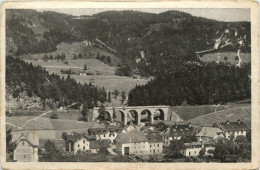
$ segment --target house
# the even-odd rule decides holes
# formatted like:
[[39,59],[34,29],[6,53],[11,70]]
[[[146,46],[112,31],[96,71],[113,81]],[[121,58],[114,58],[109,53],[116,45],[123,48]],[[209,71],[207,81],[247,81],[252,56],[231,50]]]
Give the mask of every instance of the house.
[[92,140],[96,138],[92,136],[88,136],[77,133],[74,133],[70,135],[67,135],[66,144],[66,149],[67,151],[72,152],[75,154],[80,151],[86,151],[90,149],[90,140]]
[[149,154],[149,149],[148,140],[144,133],[140,132],[136,133],[119,133],[116,138],[115,141],[116,151],[117,149],[118,154],[123,155],[131,155],[129,154],[140,155]]
[[91,140],[89,144],[90,144],[89,147],[89,152],[92,153],[97,153],[101,150],[100,149],[104,148],[102,149],[106,149],[110,148],[110,140],[108,139],[104,139],[106,140]]
[[205,155],[212,155],[212,152],[211,154],[210,150],[213,151],[215,149],[214,144],[215,143],[210,142],[206,142],[200,141],[202,142],[194,142],[188,143],[184,143],[185,147],[182,151],[181,151],[184,156],[187,157],[192,157],[190,156],[194,157],[199,156],[199,154],[202,148],[205,148]]
[[164,141],[163,144],[165,146],[169,146],[172,140],[178,140],[182,138],[182,136],[188,135],[190,136],[194,135],[194,129],[190,123],[188,124],[180,124],[178,125],[176,124],[169,128],[168,128],[164,131],[160,133],[162,136]]
[[38,154],[39,140],[38,136],[34,133],[25,133],[27,134],[22,133],[17,139],[15,136],[13,137],[14,151],[14,158],[13,156],[14,161],[21,162],[38,162]]
[[219,128],[219,129],[223,131],[224,134],[227,139],[232,139],[230,140],[236,139],[237,136],[241,135],[246,136],[246,134],[249,130],[249,129],[244,123],[239,120],[236,122],[231,122],[227,121],[226,123],[220,123]]
[[153,133],[146,135],[146,136],[148,140],[149,148],[149,154],[158,154],[162,153],[163,149],[163,139],[161,135],[157,133]]
[[202,127],[201,131],[195,135],[198,142],[199,141],[212,141],[218,138],[220,138],[224,137],[224,135],[222,131],[218,128],[214,127]]
[[117,126],[109,126],[111,127],[101,128],[93,128],[88,130],[89,135],[93,135],[96,136],[96,140],[100,140],[109,139],[111,143],[113,143],[115,138],[116,138],[118,132],[119,133],[121,130],[121,128]]

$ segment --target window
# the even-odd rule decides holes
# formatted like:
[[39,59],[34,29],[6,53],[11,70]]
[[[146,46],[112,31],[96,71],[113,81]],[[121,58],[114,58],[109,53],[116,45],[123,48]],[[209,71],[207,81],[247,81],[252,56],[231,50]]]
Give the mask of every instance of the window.
[[104,136],[105,138],[105,135]]
[[83,140],[84,145],[85,144],[85,140]]
[[25,158],[26,158],[25,154],[24,157]]
[[22,145],[25,145],[24,141],[22,141]]
[[84,145],[83,150],[85,150],[85,146]]
[[157,146],[159,147],[159,143]]
[[150,145],[150,149],[152,146],[153,145]]
[[79,143],[78,146],[79,147],[80,147]]

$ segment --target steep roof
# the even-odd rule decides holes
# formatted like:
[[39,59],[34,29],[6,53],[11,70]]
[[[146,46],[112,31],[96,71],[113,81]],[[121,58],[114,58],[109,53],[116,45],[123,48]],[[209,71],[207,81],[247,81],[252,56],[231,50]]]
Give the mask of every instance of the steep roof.
[[89,145],[90,149],[99,149],[103,147],[104,148],[109,148],[110,147],[109,142],[109,140],[99,140],[101,141],[97,140],[99,141],[94,140],[90,141],[90,147]]
[[174,125],[169,128],[166,129],[165,132],[162,133],[162,134],[173,137],[184,136],[182,135],[193,133],[194,128],[193,128],[191,124],[181,124],[177,125]]
[[93,134],[98,135],[105,134],[109,132],[107,128],[91,128],[93,129],[88,129],[88,131],[90,135]]
[[241,131],[245,131],[250,129],[244,124],[246,123],[239,121],[236,122],[232,122],[220,123],[220,129],[225,132],[230,132]]
[[161,135],[157,133],[153,133],[146,135],[147,138],[149,143],[152,143],[163,142],[163,139]]
[[67,135],[67,140],[70,141],[75,142],[82,137],[82,135],[78,133],[74,133],[71,135]]
[[115,140],[120,143],[135,143],[144,142],[148,142],[148,140],[144,133],[140,132],[136,132],[138,133],[119,133],[116,138]]
[[213,127],[202,127],[201,131],[197,134],[195,135],[198,136],[210,137],[214,138],[217,134],[218,133],[222,133],[222,132],[219,128]]
[[69,141],[76,142],[78,139],[83,138],[87,139],[88,140],[95,140],[96,138],[96,136],[92,135],[83,134],[75,133],[75,132],[71,135],[67,135],[67,140]]
[[214,143],[208,141],[206,142],[198,142],[184,143],[184,144],[186,147],[191,146],[201,146],[203,144],[212,144]]
[[38,147],[39,145],[39,140],[38,136],[34,133],[30,133],[28,132],[26,133],[22,133],[19,137],[18,135],[14,136],[13,135],[12,141],[16,144],[17,144],[23,139],[24,139],[31,145],[35,147]]

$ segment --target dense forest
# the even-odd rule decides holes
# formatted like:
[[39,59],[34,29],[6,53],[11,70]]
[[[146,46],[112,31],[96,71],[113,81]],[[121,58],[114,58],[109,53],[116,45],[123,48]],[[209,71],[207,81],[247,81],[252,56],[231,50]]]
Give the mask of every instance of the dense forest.
[[137,86],[129,93],[128,104],[131,105],[179,105],[186,104],[195,105],[210,104],[227,103],[251,97],[251,86],[250,73],[251,69],[250,64],[244,64],[241,68],[234,66],[228,66],[223,63],[218,64],[214,62],[211,63],[205,63],[191,64],[183,65],[180,70],[170,71],[168,66],[168,72],[165,72],[154,79],[147,84],[142,86]]
[[6,59],[6,86],[10,88],[12,94],[15,98],[19,96],[19,94],[25,91],[29,97],[35,95],[41,98],[43,103],[47,99],[52,99],[57,107],[62,106],[67,106],[76,103],[75,107],[79,107],[80,105],[84,104],[88,106],[88,108],[92,108],[97,105],[97,101],[103,102],[107,100],[106,90],[103,88],[98,88],[90,84],[82,84],[78,83],[68,75],[67,78],[61,77],[54,74],[50,74],[43,68],[39,66],[34,68],[32,64],[28,64],[23,61],[19,59],[8,56]]

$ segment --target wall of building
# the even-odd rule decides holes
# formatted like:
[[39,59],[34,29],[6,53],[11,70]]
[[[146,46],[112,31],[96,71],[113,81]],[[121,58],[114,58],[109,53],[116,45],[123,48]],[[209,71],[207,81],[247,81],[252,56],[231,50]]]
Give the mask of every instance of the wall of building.
[[75,142],[74,143],[74,147],[73,145],[74,149],[74,154],[75,154],[79,151],[84,151],[89,150],[89,140],[88,142],[86,138],[80,138],[80,139]]
[[[194,157],[199,156],[199,154],[200,150],[205,146],[203,145],[204,146],[200,145],[195,145],[197,146],[192,146],[187,148],[186,146],[186,148],[183,152],[184,156],[189,157],[193,156]],[[208,152],[208,150],[212,150],[216,149],[214,147],[210,145],[211,146],[207,147],[209,146],[205,147],[206,153],[205,151],[205,155],[210,155]]]
[[14,160],[18,162],[38,162],[38,149],[37,147],[33,147],[25,140],[20,140],[20,141],[17,145],[16,149],[14,151]]
[[149,145],[149,154],[155,154],[162,153],[163,149],[163,143],[161,142],[155,142],[153,143],[148,143]]
[[112,133],[108,132],[105,134],[96,135],[96,140],[101,140],[108,139],[112,140],[110,141],[113,142],[117,135],[117,133]]
[[236,139],[236,137],[241,135],[246,136],[246,131],[237,131],[233,132],[226,132],[225,135],[226,138],[229,139],[231,138],[232,134],[234,134],[234,139]]
[[148,142],[141,142],[139,143],[128,143],[122,144],[120,148],[119,149],[119,153],[123,155],[125,154],[124,152],[124,148],[127,147],[129,147],[129,154],[140,155],[149,154],[149,147]]
[[163,146],[169,146],[171,142],[173,139],[173,138],[165,135],[163,136],[162,136],[164,141],[163,144]]

